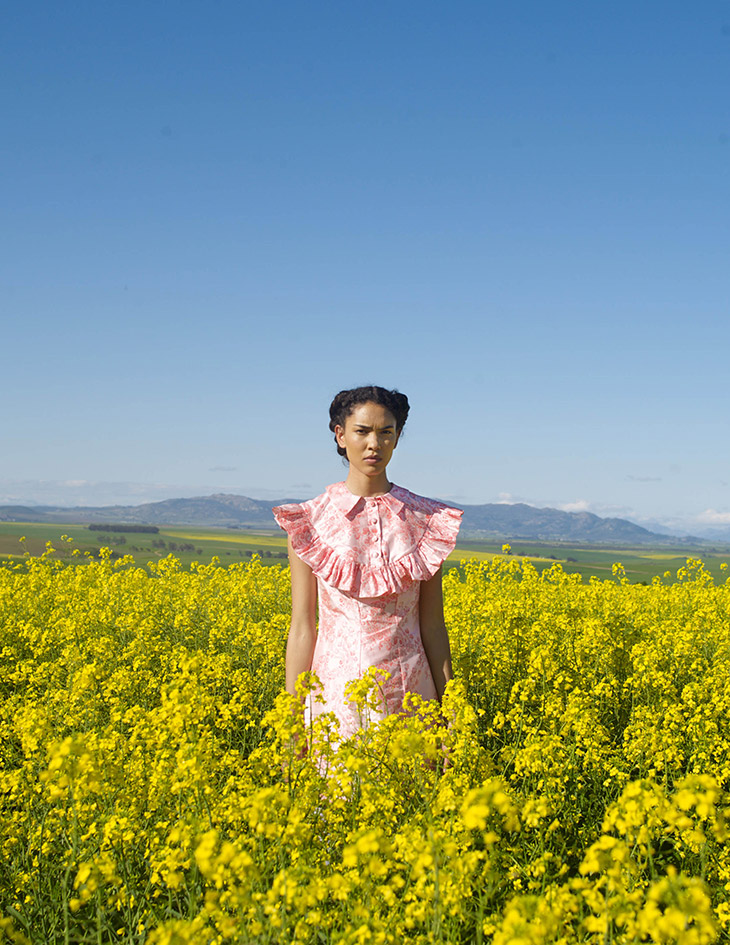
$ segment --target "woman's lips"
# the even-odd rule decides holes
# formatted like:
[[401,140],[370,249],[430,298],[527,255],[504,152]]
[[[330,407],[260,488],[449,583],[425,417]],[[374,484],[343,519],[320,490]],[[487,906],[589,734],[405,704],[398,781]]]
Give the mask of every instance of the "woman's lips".
[[368,456],[370,457],[365,457],[365,462],[374,463],[380,462],[381,458],[378,456]]

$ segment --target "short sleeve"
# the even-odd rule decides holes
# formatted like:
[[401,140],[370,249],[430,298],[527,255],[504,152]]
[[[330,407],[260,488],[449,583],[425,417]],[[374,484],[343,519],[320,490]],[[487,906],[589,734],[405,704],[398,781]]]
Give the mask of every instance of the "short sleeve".
[[462,510],[438,503],[436,507],[429,515],[421,537],[411,552],[407,554],[396,563],[405,567],[413,579],[422,581],[432,578],[449,555],[454,550],[463,514]]
[[331,514],[327,514],[327,495],[322,495],[308,502],[286,504],[272,509],[275,519],[281,528],[288,534],[293,552],[310,567],[315,575],[336,586],[351,582],[343,573],[351,569],[352,562],[347,560],[346,556],[334,549],[328,539],[332,534]]

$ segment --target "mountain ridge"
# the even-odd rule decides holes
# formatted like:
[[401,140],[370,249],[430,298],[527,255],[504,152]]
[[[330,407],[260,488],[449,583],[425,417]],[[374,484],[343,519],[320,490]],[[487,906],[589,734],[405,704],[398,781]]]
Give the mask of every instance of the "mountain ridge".
[[[230,493],[218,493],[208,496],[170,499],[133,506],[81,506],[75,507],[8,505],[0,506],[0,521],[13,521],[73,524],[99,523],[240,528],[271,528],[275,525],[271,511],[274,506],[303,500],[285,498],[273,502]],[[604,518],[589,512],[568,512],[547,507],[541,508],[524,504],[485,503],[480,505],[457,505],[464,510],[461,538],[562,541],[602,544],[702,545],[704,540],[691,536],[675,536],[653,532],[628,520],[619,518]]]

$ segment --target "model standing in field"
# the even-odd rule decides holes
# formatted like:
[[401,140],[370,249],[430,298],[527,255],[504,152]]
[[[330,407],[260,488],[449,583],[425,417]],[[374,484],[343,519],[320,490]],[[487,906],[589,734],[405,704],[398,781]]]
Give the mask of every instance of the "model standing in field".
[[329,486],[323,494],[304,503],[282,505],[273,510],[277,522],[287,532],[292,586],[292,618],[286,653],[286,687],[294,695],[299,674],[310,669],[321,679],[325,703],[311,703],[309,712],[333,711],[339,719],[342,738],[353,734],[362,724],[356,708],[345,699],[345,685],[375,665],[391,674],[381,687],[381,716],[401,711],[407,691],[439,701],[452,673],[449,643],[444,621],[440,566],[454,547],[463,511],[412,493],[388,480],[387,468],[410,411],[406,395],[372,385],[339,392],[330,405],[330,425],[340,455],[346,458],[349,468],[346,480]]

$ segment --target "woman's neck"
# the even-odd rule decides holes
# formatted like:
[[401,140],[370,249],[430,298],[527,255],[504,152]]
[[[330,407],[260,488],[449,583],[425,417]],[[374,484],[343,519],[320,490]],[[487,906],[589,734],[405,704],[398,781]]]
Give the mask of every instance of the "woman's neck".
[[392,484],[388,479],[384,471],[375,477],[366,476],[356,470],[351,468],[345,481],[345,485],[352,494],[364,497],[370,497],[387,493],[391,490]]

